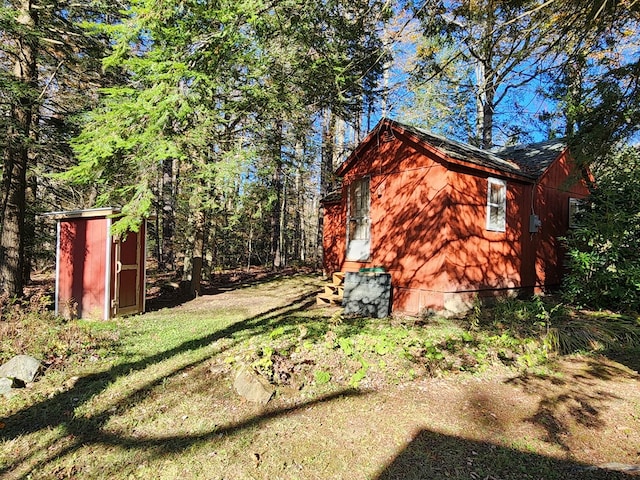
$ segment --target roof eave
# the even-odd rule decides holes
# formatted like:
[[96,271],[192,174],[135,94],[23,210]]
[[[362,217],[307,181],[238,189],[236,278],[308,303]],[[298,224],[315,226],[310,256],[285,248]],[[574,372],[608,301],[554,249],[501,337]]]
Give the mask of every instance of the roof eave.
[[477,171],[481,171],[503,177],[524,181],[528,183],[533,183],[537,177],[524,173],[518,173],[509,171],[505,169],[493,168],[470,161],[463,160],[452,157],[442,150],[437,147],[432,145],[409,130],[400,125],[392,123],[392,127],[404,135],[410,138],[415,142],[420,144],[421,146],[440,158],[446,163],[456,165]]
[[361,152],[368,147],[369,143],[372,141],[382,128],[383,125],[393,126],[391,120],[383,117],[371,131],[358,145],[354,150],[341,165],[339,165],[335,171],[335,175],[342,177],[352,166],[360,156]]
[[445,163],[453,165],[457,165],[465,168],[528,183],[534,183],[537,177],[533,175],[525,173],[518,173],[504,169],[488,167],[471,161],[466,161],[454,158],[447,154],[442,150],[428,142],[412,131],[401,124],[384,117],[362,141],[343,163],[336,169],[335,174],[340,177],[344,176],[359,158],[362,151],[368,147],[371,141],[377,137],[384,126],[391,128],[400,134],[410,139],[441,159]]

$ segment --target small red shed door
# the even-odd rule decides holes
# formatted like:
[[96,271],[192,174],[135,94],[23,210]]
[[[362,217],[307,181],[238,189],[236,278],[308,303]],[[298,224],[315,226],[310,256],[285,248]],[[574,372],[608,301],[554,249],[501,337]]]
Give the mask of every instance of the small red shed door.
[[130,232],[124,240],[114,239],[115,245],[115,282],[113,306],[113,311],[114,315],[121,315],[142,312],[141,298],[142,298],[141,292],[143,276],[142,237],[141,233]]

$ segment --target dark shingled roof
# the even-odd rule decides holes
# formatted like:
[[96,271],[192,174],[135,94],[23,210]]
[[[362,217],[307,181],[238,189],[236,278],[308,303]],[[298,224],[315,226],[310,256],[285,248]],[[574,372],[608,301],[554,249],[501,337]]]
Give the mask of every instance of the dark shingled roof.
[[561,139],[553,140],[532,144],[503,148],[497,151],[483,150],[473,146],[452,140],[416,127],[406,125],[394,120],[390,123],[401,128],[442,151],[452,158],[534,179],[539,178],[549,166],[562,152],[566,147],[566,142]]
[[[563,151],[567,147],[566,142],[562,139],[553,140],[526,145],[522,145],[500,149],[495,151],[484,150],[470,145],[455,141],[422,129],[385,118],[380,121],[375,129],[369,134],[368,138],[393,136],[393,128],[416,138],[420,141],[435,148],[453,160],[465,162],[519,176],[529,180],[537,180]],[[357,152],[365,143],[361,144],[337,170],[338,175],[343,175],[358,158]],[[334,198],[329,194],[324,201],[329,204]]]
[[546,141],[532,144],[502,148],[494,153],[503,158],[508,158],[519,164],[525,170],[539,178],[551,164],[566,148],[567,144],[565,139],[554,139]]
[[323,204],[326,204],[337,203],[341,201],[342,196],[342,192],[338,189],[328,193],[325,197],[324,197],[319,201]]
[[490,151],[480,149],[476,147],[449,139],[425,130],[419,128],[403,126],[406,130],[411,130],[418,136],[426,142],[442,151],[452,158],[473,163],[484,166],[521,175],[530,176],[528,171],[523,170],[521,166],[505,157],[499,156]]

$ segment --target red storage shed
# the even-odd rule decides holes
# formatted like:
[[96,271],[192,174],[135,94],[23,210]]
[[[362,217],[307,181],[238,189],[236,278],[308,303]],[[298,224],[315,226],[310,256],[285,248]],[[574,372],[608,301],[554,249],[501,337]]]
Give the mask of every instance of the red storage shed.
[[522,293],[544,292],[559,286],[563,274],[561,238],[568,230],[576,201],[590,193],[563,140],[554,140],[508,148],[495,152],[482,150],[388,119],[383,119],[335,172],[342,180],[342,190],[324,199],[324,267],[327,272],[357,272],[363,268],[382,267],[390,274],[393,291],[392,307],[394,311],[416,314],[428,309],[462,312],[469,308],[477,297]]
[[118,315],[133,314],[143,312],[145,308],[145,296],[146,274],[145,262],[146,242],[146,223],[143,222],[138,232],[129,232],[124,240],[111,234],[111,225],[120,210],[111,208],[93,209],[48,213],[57,223],[55,309],[57,314],[69,317],[100,319],[108,319]]

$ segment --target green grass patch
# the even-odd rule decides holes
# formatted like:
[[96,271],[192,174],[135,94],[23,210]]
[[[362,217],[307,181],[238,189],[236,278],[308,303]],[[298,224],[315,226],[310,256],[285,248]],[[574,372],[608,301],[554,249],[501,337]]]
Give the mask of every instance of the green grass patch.
[[[35,327],[47,333],[30,339],[23,352],[37,356],[54,354],[63,360],[32,387],[0,405],[0,476],[11,474],[10,478],[149,478],[212,478],[339,478],[357,462],[344,452],[357,451],[363,459],[370,455],[366,438],[384,438],[399,448],[406,439],[400,411],[397,431],[375,432],[376,421],[364,433],[352,419],[364,409],[374,417],[382,405],[367,404],[363,396],[371,389],[432,377],[475,375],[496,366],[517,372],[537,369],[562,351],[553,339],[557,332],[574,333],[563,322],[586,322],[592,317],[536,299],[522,303],[513,299],[490,308],[479,308],[464,319],[424,318],[357,319],[343,318],[337,310],[313,307],[318,282],[310,277],[298,277],[241,289],[228,297],[206,296],[178,307],[107,322],[80,321],[66,322],[38,308],[12,315],[24,321],[19,326],[22,336]],[[234,372],[239,365],[250,366],[277,388],[274,401],[263,408],[243,402],[233,389]],[[610,337],[635,343],[634,318],[602,316],[598,321],[628,322]],[[446,440],[460,447],[459,439],[426,435],[423,441]],[[373,478],[377,466],[366,464],[367,476]],[[490,464],[473,472],[491,475]],[[503,449],[505,466],[513,449]],[[0,326],[7,328],[11,315],[4,316]],[[525,474],[535,474],[535,468],[525,465]],[[445,466],[455,473],[455,467],[444,458]],[[275,458],[271,445],[281,445]],[[595,342],[578,342],[581,349]],[[313,415],[312,427],[304,420]],[[295,442],[287,441],[295,433]]]

